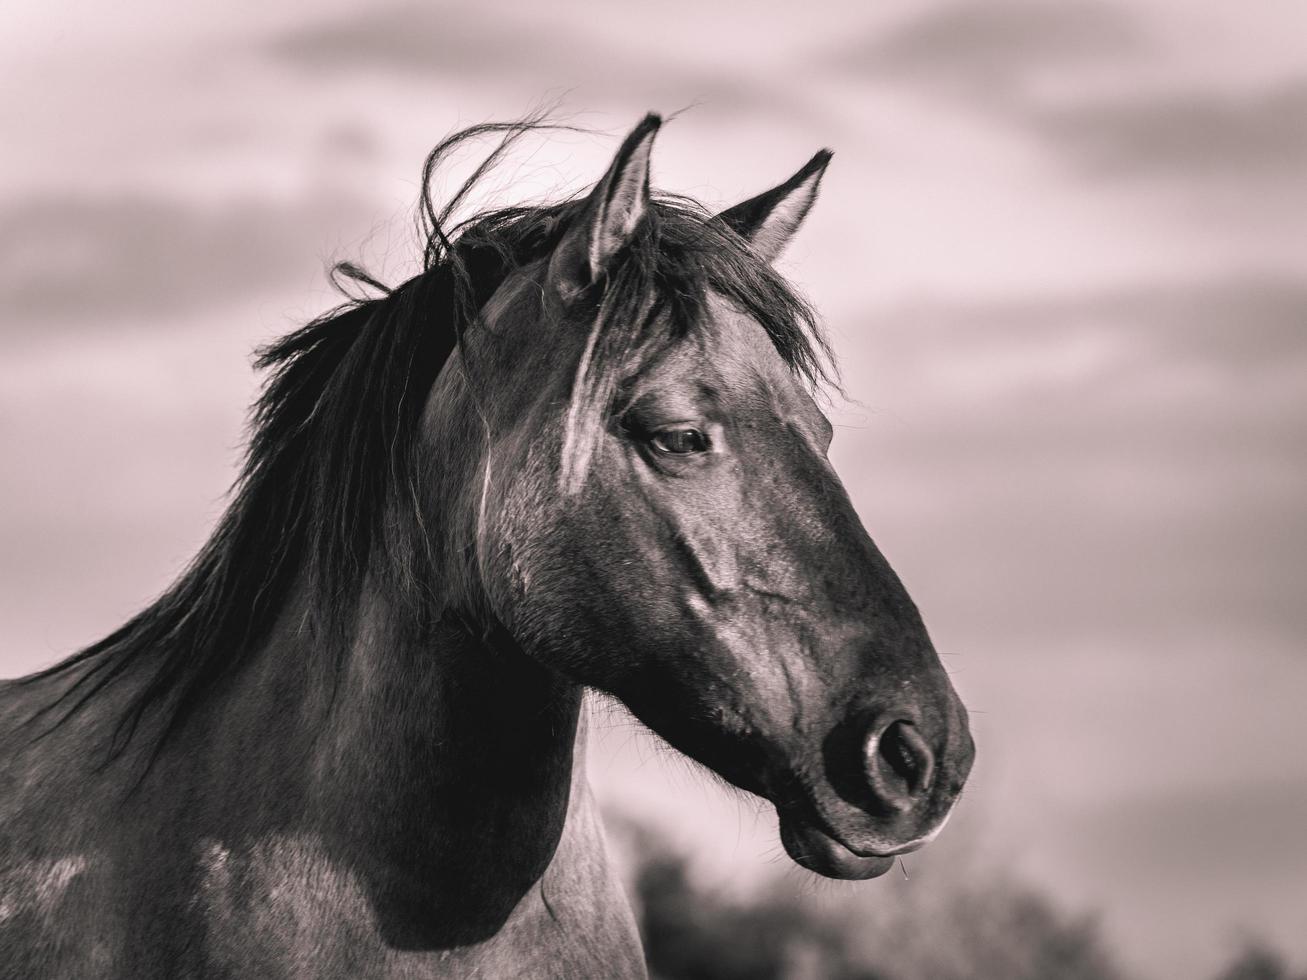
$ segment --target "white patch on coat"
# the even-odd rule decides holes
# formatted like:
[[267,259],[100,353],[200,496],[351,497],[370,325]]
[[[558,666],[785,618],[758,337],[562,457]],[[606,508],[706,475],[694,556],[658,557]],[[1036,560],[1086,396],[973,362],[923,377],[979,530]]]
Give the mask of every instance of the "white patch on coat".
[[85,870],[88,863],[85,857],[79,855],[25,862],[10,870],[0,873],[0,923],[24,911],[33,911],[46,916],[60,900],[71,881]]

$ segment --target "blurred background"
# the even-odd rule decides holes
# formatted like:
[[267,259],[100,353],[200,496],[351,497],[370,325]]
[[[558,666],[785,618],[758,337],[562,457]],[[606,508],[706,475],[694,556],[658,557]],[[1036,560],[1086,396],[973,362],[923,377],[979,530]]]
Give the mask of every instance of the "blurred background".
[[851,400],[833,405],[834,459],[867,526],[911,590],[972,714],[979,761],[956,818],[938,842],[881,880],[854,885],[819,882],[788,864],[769,816],[658,746],[618,709],[602,704],[591,768],[648,934],[655,971],[663,977],[1289,977],[1307,972],[1307,59],[1307,10],[1299,0],[976,0],[969,2],[431,3],[7,0],[0,20],[0,676],[24,674],[100,637],[165,587],[208,535],[240,459],[245,409],[258,390],[248,352],[335,303],[323,271],[330,261],[355,258],[392,283],[416,270],[412,216],[422,155],[452,129],[560,101],[559,116],[599,132],[544,141],[499,173],[497,204],[568,195],[597,179],[621,135],[648,109],[681,113],[658,136],[654,182],[723,207],[784,179],[822,145],[837,151],[818,205],[781,267],[824,314]]

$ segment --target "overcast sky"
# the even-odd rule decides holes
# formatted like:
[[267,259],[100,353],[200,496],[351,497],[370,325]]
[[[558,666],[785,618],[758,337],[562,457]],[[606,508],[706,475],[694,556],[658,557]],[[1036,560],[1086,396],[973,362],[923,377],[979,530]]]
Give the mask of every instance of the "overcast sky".
[[[1299,2],[1003,0],[969,3],[757,3],[366,5],[357,2],[180,4],[10,1],[0,11],[0,452],[0,672],[18,675],[98,638],[165,586],[206,537],[239,460],[245,407],[256,392],[248,351],[332,304],[322,271],[329,259],[360,258],[391,281],[414,271],[411,215],[424,151],[458,125],[517,116],[553,97],[572,120],[610,135],[558,139],[501,176],[502,201],[572,192],[597,178],[620,135],[647,110],[685,110],[658,136],[654,182],[723,206],[782,180],[822,145],[836,150],[820,202],[782,267],[825,314],[852,402],[834,405],[835,460],[867,525],[915,597],[974,716],[980,760],[948,846],[912,859],[923,873],[946,877],[959,852],[1046,884],[1072,909],[1096,909],[1131,966],[1156,979],[1209,972],[1247,932],[1267,935],[1307,963],[1307,600],[1307,15]],[[618,721],[595,751],[595,777],[610,804],[668,819],[716,884],[775,869],[773,831],[704,779],[677,772]],[[894,902],[912,883],[888,878],[866,886]]]

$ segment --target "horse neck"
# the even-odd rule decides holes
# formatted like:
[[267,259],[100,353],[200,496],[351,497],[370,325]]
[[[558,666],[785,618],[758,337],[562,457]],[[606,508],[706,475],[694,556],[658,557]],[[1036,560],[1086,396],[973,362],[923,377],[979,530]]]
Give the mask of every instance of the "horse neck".
[[[505,632],[469,593],[466,557],[479,497],[480,426],[474,413],[459,408],[467,385],[446,371],[426,427],[451,443],[425,447],[434,459],[449,461],[436,483],[447,510],[429,501],[427,524],[434,536],[433,581],[445,594],[443,612],[419,615],[370,576],[363,588],[346,657],[339,662],[303,631],[305,599],[294,601],[258,655],[219,693],[189,734],[172,774],[205,781],[195,789],[206,800],[200,808],[238,837],[309,834],[354,871],[392,941],[402,945],[473,941],[491,935],[549,864],[562,833],[570,798],[579,798],[585,773],[574,755],[582,688],[526,656]],[[208,761],[197,778],[187,752],[200,751]]]
[[[314,599],[304,591],[287,597],[279,620],[258,647],[239,657],[240,667],[214,682],[161,742],[164,715],[150,712],[123,754],[106,762],[104,750],[133,699],[146,689],[158,661],[146,657],[128,662],[128,670],[39,742],[20,731],[25,766],[49,775],[28,805],[34,839],[50,833],[41,814],[55,810],[67,816],[67,845],[114,847],[150,881],[144,894],[167,889],[166,875],[188,875],[209,848],[310,847],[354,877],[392,943],[437,945],[489,937],[554,857],[570,804],[585,800],[583,767],[575,757],[581,688],[523,654],[468,590],[477,573],[467,567],[481,490],[482,432],[460,374],[444,373],[423,430],[448,443],[425,446],[435,466],[424,516],[436,551],[425,586],[439,594],[420,617],[376,575],[365,579],[342,655],[306,630]],[[37,716],[91,668],[84,666],[7,693],[21,699],[14,715]]]
[[180,850],[256,846],[265,842],[308,846],[353,875],[389,942],[406,947],[447,947],[492,936],[553,859],[572,797],[584,780],[583,766],[574,762],[581,689],[533,662],[497,631],[488,636],[453,615],[420,633],[391,616],[383,596],[366,596],[353,642],[340,670],[297,629],[291,615],[246,668],[212,697],[161,755],[131,806],[147,821],[159,823]]
[[573,756],[581,689],[526,658],[500,631],[485,637],[456,617],[445,617],[425,643],[379,624],[362,631],[342,687],[350,690],[317,756],[317,791],[324,822],[340,847],[359,856],[359,870],[383,887],[376,892],[401,920],[416,919],[445,931],[454,914],[481,906],[469,928],[476,935],[509,911],[549,865],[562,832],[574,778]]

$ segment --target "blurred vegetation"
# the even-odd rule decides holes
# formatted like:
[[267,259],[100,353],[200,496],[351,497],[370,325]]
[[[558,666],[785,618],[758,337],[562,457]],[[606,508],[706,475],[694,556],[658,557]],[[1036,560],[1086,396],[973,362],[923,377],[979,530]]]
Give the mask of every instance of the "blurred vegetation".
[[[715,893],[697,884],[689,860],[648,829],[627,826],[637,858],[634,892],[652,980],[1130,980],[1118,965],[1094,916],[1070,916],[1034,888],[1006,879],[968,875],[951,882],[922,882],[905,901],[886,901],[883,891],[836,887],[834,896],[819,894],[805,878],[782,874],[746,897]],[[1307,973],[1294,973],[1275,950],[1251,940],[1211,980],[1307,980]]]
[[1302,972],[1292,971],[1282,955],[1268,945],[1258,940],[1250,940],[1226,968],[1217,974],[1215,980],[1307,980],[1307,971]]

